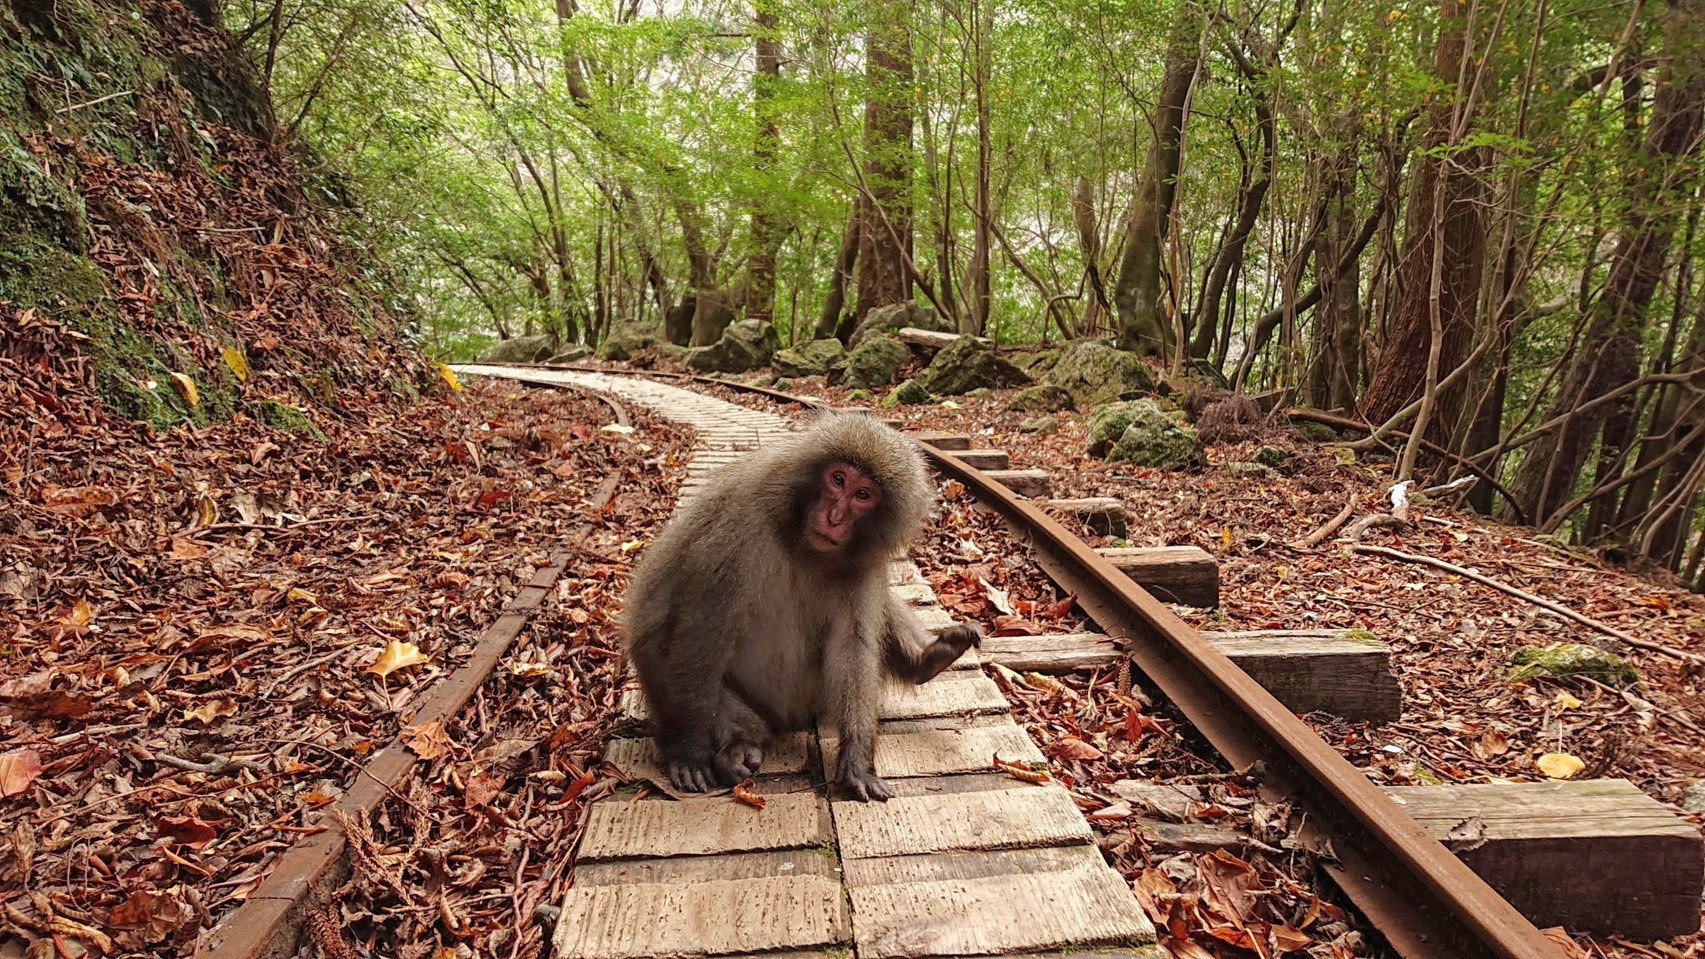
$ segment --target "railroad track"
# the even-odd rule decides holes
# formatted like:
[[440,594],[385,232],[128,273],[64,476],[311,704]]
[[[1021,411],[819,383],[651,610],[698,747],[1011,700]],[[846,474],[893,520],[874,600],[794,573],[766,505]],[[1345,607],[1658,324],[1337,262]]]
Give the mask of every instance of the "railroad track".
[[[1196,555],[1102,555],[1028,498],[1047,495],[1046,474],[1009,468],[1004,452],[970,450],[967,437],[917,436],[932,464],[1019,530],[1045,572],[1087,612],[1102,634],[988,640],[981,656],[1017,668],[1064,671],[1130,659],[1233,767],[1261,765],[1264,796],[1294,801],[1308,814],[1300,836],[1374,927],[1405,957],[1557,957],[1563,954],[1528,918],[1650,939],[1697,929],[1704,854],[1697,831],[1624,782],[1380,790],[1296,717],[1316,707],[1375,721],[1396,718],[1396,692],[1387,654],[1362,642],[1352,651],[1363,681],[1296,683],[1297,649],[1315,649],[1329,677],[1347,650],[1318,634],[1204,635],[1190,628],[1138,582],[1179,601],[1212,606],[1218,598],[1214,567]],[[1104,864],[1087,823],[1062,788],[1028,786],[991,771],[990,758],[1041,761],[996,684],[984,677],[975,651],[936,681],[885,701],[877,770],[897,787],[898,798],[884,805],[832,802],[818,791],[834,737],[802,735],[774,749],[758,786],[770,802],[761,813],[724,799],[596,803],[592,808],[554,940],[556,956],[603,959],[690,954],[829,955],[853,948],[861,958],[1044,953],[1087,947],[1107,956],[1158,956],[1152,929],[1121,878]],[[782,418],[667,384],[695,379],[808,406],[819,404],[773,390],[682,374],[489,365],[456,368],[459,373],[590,390],[692,425],[705,448],[694,456],[682,496],[690,496],[710,471],[789,428]],[[951,622],[910,563],[897,563],[890,581],[928,624]],[[1475,872],[1438,838],[1469,817],[1490,825]],[[648,740],[614,741],[606,758],[633,780],[657,775]],[[317,894],[299,876],[295,905],[254,910],[283,933],[245,933],[245,942],[279,944],[289,939],[290,910]],[[1122,522],[1117,502],[1048,502],[1093,522]],[[1564,862],[1602,873],[1574,884],[1609,891],[1616,901],[1565,892]],[[290,953],[232,949],[229,936],[210,955],[230,959]],[[1286,649],[1286,669],[1270,669],[1274,639]],[[1637,854],[1611,864],[1602,853],[1623,844]],[[628,696],[629,715],[643,719],[640,698]],[[1114,784],[1139,796],[1144,783]],[[244,925],[242,911],[220,929]]]

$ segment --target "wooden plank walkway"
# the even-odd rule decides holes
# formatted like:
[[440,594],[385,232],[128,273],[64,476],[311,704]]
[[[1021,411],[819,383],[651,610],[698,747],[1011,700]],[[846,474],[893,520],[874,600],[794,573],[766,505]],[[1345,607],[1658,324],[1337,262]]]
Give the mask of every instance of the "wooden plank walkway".
[[[768,752],[756,789],[767,801],[759,811],[724,796],[681,800],[613,798],[592,807],[555,937],[555,954],[566,959],[624,959],[643,956],[846,955],[886,959],[1035,954],[1070,949],[1076,954],[1159,958],[1152,928],[1123,878],[1105,863],[1077,806],[1059,785],[1032,785],[992,772],[994,759],[1041,764],[1043,755],[1010,715],[1010,706],[972,653],[922,688],[891,687],[884,697],[876,766],[897,793],[890,802],[865,804],[825,797],[823,769],[832,769],[838,739],[830,728],[787,741]],[[784,419],[656,382],[578,372],[459,366],[455,371],[595,388],[694,427],[704,448],[689,463],[684,499],[700,489],[712,471],[789,428]],[[935,630],[953,623],[912,563],[899,561],[890,572],[894,590]],[[606,758],[634,779],[657,775],[651,743],[633,738],[612,743]],[[644,718],[643,701],[629,689],[622,700],[630,716]]]

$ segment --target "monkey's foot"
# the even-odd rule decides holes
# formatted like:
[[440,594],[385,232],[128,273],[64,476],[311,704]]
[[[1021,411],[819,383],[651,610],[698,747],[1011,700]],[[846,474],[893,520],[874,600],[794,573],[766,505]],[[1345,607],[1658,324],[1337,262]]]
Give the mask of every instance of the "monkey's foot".
[[716,774],[721,781],[730,785],[739,783],[757,774],[764,758],[762,747],[746,742],[737,742],[726,747],[714,758],[713,763]]
[[885,802],[895,795],[886,782],[872,771],[857,772],[843,771],[839,778],[840,785],[849,796],[860,801],[876,801]]
[[719,787],[716,775],[711,764],[694,760],[683,759],[665,761],[662,769],[677,789],[688,792],[709,792]]

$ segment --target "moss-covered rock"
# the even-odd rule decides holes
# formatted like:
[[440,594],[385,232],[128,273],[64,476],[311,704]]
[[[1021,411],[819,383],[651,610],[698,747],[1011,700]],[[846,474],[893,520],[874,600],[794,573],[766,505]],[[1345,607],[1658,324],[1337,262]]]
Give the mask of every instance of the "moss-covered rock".
[[876,335],[867,338],[845,356],[844,365],[831,372],[831,377],[850,387],[872,389],[885,386],[892,382],[901,367],[910,357],[909,349],[899,340],[887,335]]
[[690,350],[685,361],[688,367],[703,372],[742,373],[768,365],[779,348],[779,339],[772,324],[756,320],[743,320],[729,325],[718,341],[709,346]]
[[1635,684],[1641,682],[1638,672],[1619,655],[1588,645],[1572,643],[1555,643],[1542,647],[1527,647],[1517,651],[1511,659],[1512,666],[1507,675],[1513,681],[1523,681],[1541,678],[1564,680],[1582,676],[1610,685]]
[[500,341],[478,356],[478,362],[501,363],[532,363],[541,362],[549,358],[555,351],[556,344],[552,337],[545,335],[513,337]]
[[1044,416],[1021,421],[1019,428],[1020,432],[1047,435],[1058,434],[1059,426],[1057,419],[1051,416]]
[[1058,349],[1046,349],[1035,351],[1012,354],[1008,357],[1014,365],[1025,371],[1033,377],[1040,377],[1047,373],[1058,361],[1062,351]]
[[899,384],[885,396],[881,403],[881,408],[890,409],[903,405],[917,405],[931,402],[933,398],[929,391],[916,381],[908,379]]
[[1030,377],[999,354],[992,345],[971,336],[962,336],[938,353],[919,377],[919,383],[932,393],[943,395],[962,395],[978,389],[1006,388],[1030,383]]
[[1072,344],[1063,351],[1054,365],[1042,378],[1043,385],[1059,387],[1069,393],[1079,408],[1086,408],[1113,401],[1132,394],[1150,392],[1155,387],[1152,372],[1135,354],[1119,350],[1099,340],[1084,340]]
[[848,348],[855,349],[870,336],[880,333],[890,333],[902,328],[912,328],[943,332],[954,332],[952,326],[933,309],[909,302],[873,308],[860,321],[848,341]]
[[665,342],[652,330],[631,326],[623,326],[610,331],[597,349],[596,355],[599,360],[622,362],[629,360],[637,353]]
[[1280,447],[1272,445],[1263,445],[1254,453],[1254,461],[1271,468],[1277,469],[1283,466],[1290,457],[1289,452]]
[[545,362],[552,364],[567,364],[577,362],[593,355],[593,349],[584,345],[572,345],[550,356]]
[[1036,385],[1021,390],[1008,401],[1006,409],[1015,412],[1058,412],[1073,409],[1072,395],[1057,386]]
[[856,389],[849,392],[845,398],[845,402],[849,404],[869,403],[873,398],[871,391],[867,389]]
[[1199,450],[1196,431],[1182,423],[1183,415],[1176,411],[1169,411],[1154,399],[1144,399],[1108,404],[1094,410],[1087,426],[1089,451],[1091,455],[1104,456],[1111,461],[1127,461],[1139,466],[1158,468],[1176,468],[1197,462]]
[[838,340],[830,338],[814,340],[777,351],[772,359],[772,365],[779,374],[795,377],[824,375],[845,356],[845,349]]
[[1226,462],[1225,467],[1230,474],[1236,477],[1269,480],[1278,479],[1278,474],[1274,469],[1262,463],[1250,461]]

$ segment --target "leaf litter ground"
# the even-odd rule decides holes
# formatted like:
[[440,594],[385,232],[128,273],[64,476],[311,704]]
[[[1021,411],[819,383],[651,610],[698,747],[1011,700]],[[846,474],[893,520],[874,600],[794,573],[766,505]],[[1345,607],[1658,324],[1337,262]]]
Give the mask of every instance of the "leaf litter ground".
[[[357,873],[331,916],[312,924],[329,956],[354,944],[405,943],[394,954],[539,955],[543,940],[532,909],[557,897],[583,805],[614,785],[596,766],[617,707],[615,610],[633,543],[664,517],[688,437],[635,410],[634,431],[610,430],[612,410],[590,396],[479,383],[453,399],[374,404],[325,425],[325,441],[240,418],[208,428],[101,441],[104,420],[57,438],[34,435],[37,470],[8,476],[15,496],[0,516],[0,787],[1,955],[35,944],[63,955],[190,955],[207,930],[251,893],[283,850],[317,829],[317,812],[346,789],[366,758],[400,734],[424,762],[370,829],[353,823]],[[518,587],[565,548],[572,559],[550,598],[464,713],[445,728],[400,730],[398,713],[458,666]],[[618,478],[607,509],[589,508],[610,476]],[[10,388],[52,390],[17,368]],[[33,424],[0,421],[13,443]]]
[[[1705,672],[1666,656],[1622,648],[1601,634],[1527,603],[1428,567],[1351,552],[1332,538],[1312,550],[1289,548],[1353,502],[1353,518],[1388,513],[1389,463],[1352,464],[1286,429],[1268,429],[1260,438],[1208,448],[1205,468],[1187,472],[1136,468],[1088,456],[1083,414],[1056,413],[1056,434],[1024,433],[1018,425],[1038,414],[1008,412],[1006,392],[879,411],[914,429],[972,434],[974,445],[1009,450],[1014,468],[1047,468],[1057,497],[1113,496],[1126,503],[1130,546],[1192,545],[1214,554],[1221,564],[1221,606],[1213,610],[1173,607],[1198,629],[1366,629],[1391,646],[1405,701],[1400,721],[1379,727],[1318,714],[1306,717],[1318,733],[1377,782],[1392,785],[1544,780],[1540,757],[1560,752],[1581,758],[1579,777],[1624,777],[1661,801],[1679,804],[1688,785],[1705,777]],[[1283,846],[1290,810],[1269,807],[1165,706],[1143,695],[1140,676],[1078,675],[1051,677],[998,677],[1019,715],[1103,836],[1103,848],[1122,866],[1176,955],[1271,953],[1302,928],[1317,956],[1362,955],[1367,941],[1332,903],[1316,897],[1309,874]],[[1534,538],[1531,530],[1500,526],[1470,512],[1428,505],[1400,532],[1375,528],[1364,540],[1468,567],[1649,641],[1705,654],[1705,598],[1610,566],[1585,551]],[[1028,611],[1046,609],[1061,598],[999,521],[948,502],[952,530],[935,527],[920,559],[946,605],[987,628],[1056,633],[1086,628],[1077,616],[1014,623],[996,608],[988,589],[955,603],[955,591],[973,574]],[[1589,679],[1512,682],[1507,674],[1516,651],[1558,642],[1604,646],[1624,655],[1643,677],[1641,686],[1614,687]],[[1570,955],[1705,956],[1705,935],[1653,946],[1549,932]],[[1178,783],[1178,804],[1120,800],[1104,788],[1118,778]],[[1265,478],[1234,474],[1227,464],[1248,462],[1264,442],[1288,453],[1281,473]],[[848,392],[815,378],[795,380],[787,391],[845,405]],[[1269,927],[1259,951],[1247,938],[1252,904]],[[756,408],[775,408],[760,396],[711,387],[727,400]],[[1095,546],[1116,545],[1082,526],[1076,532]]]

